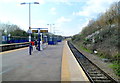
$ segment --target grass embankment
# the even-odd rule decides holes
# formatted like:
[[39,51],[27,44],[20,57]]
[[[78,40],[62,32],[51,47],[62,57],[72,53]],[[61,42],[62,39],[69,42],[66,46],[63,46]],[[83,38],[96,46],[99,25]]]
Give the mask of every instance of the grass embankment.
[[92,53],[92,51],[84,47],[83,46],[82,44],[77,42],[74,42],[70,41],[79,49],[81,49],[85,51],[85,52]]
[[120,54],[118,54],[115,56],[115,60],[111,63],[113,64],[109,65],[112,69],[113,68],[117,76],[118,75],[120,78]]
[[79,47],[86,52],[91,53],[92,53],[92,51],[82,46]]

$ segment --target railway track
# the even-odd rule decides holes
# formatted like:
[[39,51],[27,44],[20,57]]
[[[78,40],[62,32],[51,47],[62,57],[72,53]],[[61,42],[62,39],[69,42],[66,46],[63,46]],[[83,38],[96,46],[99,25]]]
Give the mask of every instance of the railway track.
[[88,77],[91,83],[117,83],[117,81],[116,81],[103,71],[97,66],[93,63],[86,57],[80,52],[68,41],[68,44],[75,57],[82,68]]
[[0,52],[11,50],[20,48],[29,46],[29,42],[25,42],[23,43],[18,43],[6,44],[0,44]]

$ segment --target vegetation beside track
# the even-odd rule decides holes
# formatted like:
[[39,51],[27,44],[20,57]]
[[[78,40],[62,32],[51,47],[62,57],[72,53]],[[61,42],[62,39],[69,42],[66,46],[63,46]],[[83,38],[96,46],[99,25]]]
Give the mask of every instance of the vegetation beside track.
[[119,26],[120,20],[120,16],[118,10],[119,8],[120,10],[120,6],[118,2],[117,2],[113,4],[112,4],[110,8],[104,13],[99,16],[98,17],[95,21],[95,19],[91,20],[90,20],[89,24],[85,27],[84,28],[80,33],[73,36],[72,38],[72,42],[77,46],[87,52],[92,53],[103,59],[107,60],[113,63],[111,64],[113,65],[110,65],[114,70],[117,76],[118,75],[120,78],[120,51],[119,53],[120,47],[120,24]]

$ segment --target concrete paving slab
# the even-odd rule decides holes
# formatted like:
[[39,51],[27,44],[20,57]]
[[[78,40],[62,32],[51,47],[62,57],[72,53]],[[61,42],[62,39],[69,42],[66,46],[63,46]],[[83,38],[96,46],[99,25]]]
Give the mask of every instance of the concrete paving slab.
[[2,73],[1,71],[2,76],[2,80],[5,81],[60,81],[61,79],[61,65],[63,49],[63,42],[56,45],[48,45],[45,49],[45,50],[38,52],[40,51],[34,50],[32,55],[28,55],[28,48],[23,49],[15,51],[4,53],[2,55]]

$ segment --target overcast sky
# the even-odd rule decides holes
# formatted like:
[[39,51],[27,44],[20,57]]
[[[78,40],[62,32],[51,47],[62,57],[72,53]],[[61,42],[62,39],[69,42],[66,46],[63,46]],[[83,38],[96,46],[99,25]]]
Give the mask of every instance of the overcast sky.
[[[20,3],[25,2],[32,2],[36,1],[40,3],[39,5],[37,4],[32,4],[31,7],[31,27],[34,28],[43,28],[50,27],[46,24],[56,24],[51,27],[51,32],[54,32],[54,30],[56,34],[58,34],[66,36],[73,35],[79,33],[82,29],[82,28],[88,24],[89,20],[97,18],[99,14],[104,12],[109,8],[112,3],[120,1],[118,0],[0,0],[0,22],[5,23],[10,23],[18,25],[21,28],[27,31],[29,26],[29,17],[28,8],[29,8],[28,4],[24,5],[20,5]],[[49,30],[50,32],[50,29]]]

